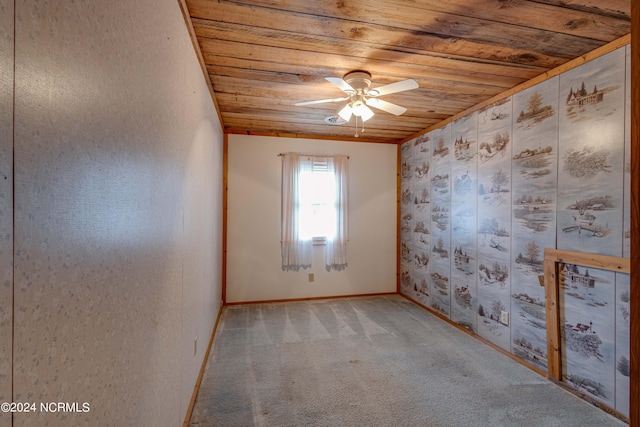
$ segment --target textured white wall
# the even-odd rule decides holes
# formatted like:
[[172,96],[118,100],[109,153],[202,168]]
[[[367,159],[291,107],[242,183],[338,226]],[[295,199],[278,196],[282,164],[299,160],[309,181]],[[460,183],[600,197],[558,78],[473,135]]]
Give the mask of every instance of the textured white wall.
[[[13,226],[12,189],[13,185],[12,166],[13,132],[13,8],[14,1],[0,0],[0,402],[11,400],[11,377],[12,311],[12,240]],[[11,425],[11,416],[0,411],[0,427],[7,427]]]
[[[82,414],[15,414],[14,425],[99,425],[176,426],[183,420],[219,307],[220,293],[222,153],[222,132],[176,0],[51,2],[25,1],[16,5],[15,163],[14,400],[24,402],[88,402],[92,410]],[[194,338],[199,342],[194,356]]]
[[[396,292],[396,145],[235,135],[229,135],[228,168],[227,302],[257,301],[375,293]],[[350,193],[350,238],[348,248],[348,267],[343,271],[326,271],[324,265],[324,246],[314,247],[313,268],[292,272],[282,272],[280,250],[280,213],[281,159],[277,154],[286,151],[349,155]],[[309,284],[307,275],[314,272],[315,281]]]

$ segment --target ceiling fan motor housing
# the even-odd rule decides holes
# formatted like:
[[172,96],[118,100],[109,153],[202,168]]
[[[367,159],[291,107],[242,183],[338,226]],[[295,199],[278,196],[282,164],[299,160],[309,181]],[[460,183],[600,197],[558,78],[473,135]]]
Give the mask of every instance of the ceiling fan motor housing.
[[369,72],[363,71],[352,71],[344,76],[343,80],[349,84],[356,92],[366,94],[369,87],[371,83],[371,76]]

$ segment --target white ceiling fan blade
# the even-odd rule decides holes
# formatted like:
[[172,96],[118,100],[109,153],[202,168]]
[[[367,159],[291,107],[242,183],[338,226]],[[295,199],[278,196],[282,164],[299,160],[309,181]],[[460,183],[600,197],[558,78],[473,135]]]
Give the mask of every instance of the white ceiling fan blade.
[[326,77],[326,80],[333,84],[345,92],[350,93],[354,93],[357,91],[352,87],[345,81],[341,78],[330,77]]
[[349,97],[342,97],[340,98],[335,98],[318,100],[310,101],[300,102],[293,104],[296,106],[302,106],[315,104],[326,103],[340,102],[349,99]]
[[388,94],[400,92],[408,90],[417,89],[419,86],[415,80],[411,79],[407,79],[402,81],[393,83],[370,90],[369,93],[370,96],[380,96]]
[[407,109],[398,105],[376,98],[371,98],[366,100],[367,105],[384,111],[392,114],[398,116],[402,114],[407,111]]

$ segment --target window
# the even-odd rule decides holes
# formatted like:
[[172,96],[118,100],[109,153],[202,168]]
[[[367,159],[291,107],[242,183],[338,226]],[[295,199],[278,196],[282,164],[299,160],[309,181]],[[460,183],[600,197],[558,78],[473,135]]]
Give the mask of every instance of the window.
[[300,171],[300,182],[298,190],[298,196],[300,219],[299,227],[300,239],[305,240],[322,241],[333,240],[336,232],[337,206],[334,174],[329,172],[326,160],[312,162],[310,169],[304,169]]
[[283,269],[295,269],[311,267],[311,243],[321,241],[326,242],[325,257],[327,269],[336,268],[344,268],[346,261],[347,227],[348,219],[348,181],[347,164],[348,156],[313,156],[287,152],[283,157],[282,182],[282,233],[281,240]]

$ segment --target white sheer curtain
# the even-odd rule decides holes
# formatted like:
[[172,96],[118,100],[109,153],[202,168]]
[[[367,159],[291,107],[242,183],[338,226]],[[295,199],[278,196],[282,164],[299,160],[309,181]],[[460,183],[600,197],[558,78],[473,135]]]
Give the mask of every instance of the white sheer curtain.
[[282,217],[281,234],[282,268],[286,270],[296,270],[300,268],[306,268],[311,266],[312,254],[312,241],[303,239],[300,233],[299,189],[301,172],[312,168],[312,159],[308,156],[304,156],[294,153],[287,153],[283,155],[282,168],[282,198],[281,213]]
[[326,242],[325,262],[327,270],[334,269],[343,270],[347,265],[348,220],[348,156],[333,156],[328,158],[327,165],[329,173],[333,173],[335,180],[335,207],[336,215],[335,234],[332,239],[328,239]]
[[[284,153],[282,164],[282,214],[281,237],[282,265],[283,270],[294,270],[311,267],[313,237],[325,237],[325,263],[327,270],[345,268],[347,263],[348,219],[348,156],[312,156],[295,153]],[[309,178],[313,173],[330,174],[332,179],[317,180]],[[326,235],[313,235],[317,226],[326,230]],[[323,196],[333,199],[330,206],[326,205]],[[313,199],[316,205],[311,205],[308,199]],[[309,211],[315,211],[315,216],[309,215]],[[334,187],[326,190],[326,184]],[[321,188],[313,187],[320,182]],[[306,215],[306,224],[301,220]],[[327,220],[336,224],[327,224]],[[309,197],[311,191],[314,197]],[[328,193],[336,196],[326,196]]]

